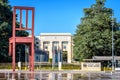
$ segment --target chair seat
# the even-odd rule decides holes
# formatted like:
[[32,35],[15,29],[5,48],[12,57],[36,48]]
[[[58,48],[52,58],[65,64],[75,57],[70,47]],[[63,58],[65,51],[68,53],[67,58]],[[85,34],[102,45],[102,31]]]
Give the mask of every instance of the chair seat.
[[[15,37],[15,43],[32,43],[32,37]],[[10,43],[13,43],[14,42],[14,38],[12,36],[9,40]]]

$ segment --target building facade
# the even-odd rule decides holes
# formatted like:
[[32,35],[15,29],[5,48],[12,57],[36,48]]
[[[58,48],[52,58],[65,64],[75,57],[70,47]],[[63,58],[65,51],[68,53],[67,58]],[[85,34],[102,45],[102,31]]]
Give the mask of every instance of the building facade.
[[48,55],[48,58],[51,59],[53,58],[54,50],[58,50],[56,51],[61,50],[62,52],[62,61],[64,62],[71,63],[72,59],[72,51],[73,53],[72,48],[72,35],[69,33],[41,33],[40,36],[35,36],[35,48],[38,49],[45,51]]

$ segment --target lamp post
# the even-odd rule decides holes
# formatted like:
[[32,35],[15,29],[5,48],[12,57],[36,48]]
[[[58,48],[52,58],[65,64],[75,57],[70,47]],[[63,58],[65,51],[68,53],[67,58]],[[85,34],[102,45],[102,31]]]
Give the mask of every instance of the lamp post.
[[112,72],[113,72],[115,67],[114,64],[114,28],[113,30],[114,25],[113,16],[113,12],[112,14]]

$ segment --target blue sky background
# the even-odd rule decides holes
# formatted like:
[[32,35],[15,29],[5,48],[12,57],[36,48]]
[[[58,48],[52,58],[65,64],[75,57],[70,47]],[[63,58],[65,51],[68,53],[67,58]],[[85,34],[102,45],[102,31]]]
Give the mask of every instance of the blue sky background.
[[[88,8],[93,4],[95,3],[95,0],[9,0],[9,4],[13,6],[28,6],[35,7],[35,35],[39,35],[41,33],[50,33],[50,32],[54,33],[58,33],[63,32],[61,33],[67,32],[73,34],[75,33],[76,27],[80,22],[80,17],[81,19],[84,15],[83,10],[84,8]],[[106,7],[112,8],[114,11],[114,17],[116,17],[118,22],[120,22],[120,0],[107,0],[105,4],[106,4]]]

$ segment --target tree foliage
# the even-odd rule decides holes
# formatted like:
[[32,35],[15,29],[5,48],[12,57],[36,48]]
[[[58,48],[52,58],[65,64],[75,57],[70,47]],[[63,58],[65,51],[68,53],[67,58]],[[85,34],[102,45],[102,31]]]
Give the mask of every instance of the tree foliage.
[[[9,39],[12,35],[12,17],[13,13],[12,12],[12,8],[10,4],[9,6],[8,0],[0,0],[0,62],[6,62],[11,61],[11,57],[8,56],[8,51],[9,43]],[[17,36],[26,36],[29,34],[25,31],[17,31]],[[16,53],[17,52],[19,47],[18,45],[17,49]],[[17,26],[19,26],[18,22],[17,21]],[[17,56],[16,60],[18,58]]]
[[76,32],[74,36],[74,58],[76,59],[83,60],[85,58],[92,58],[92,56],[111,56],[112,50],[111,52],[112,44],[112,32],[111,34],[112,30],[112,22],[114,23],[113,27],[114,31],[114,36],[115,50],[114,50],[116,54],[116,55],[120,55],[120,48],[119,43],[120,45],[120,39],[119,34],[120,36],[120,31],[118,31],[120,25],[119,24],[116,20],[116,18],[114,18],[112,19],[113,10],[110,8],[105,7],[105,0],[96,0],[96,3],[94,4],[89,8],[85,8],[84,10],[84,14],[85,14],[83,18],[81,18],[81,22],[77,27]]

